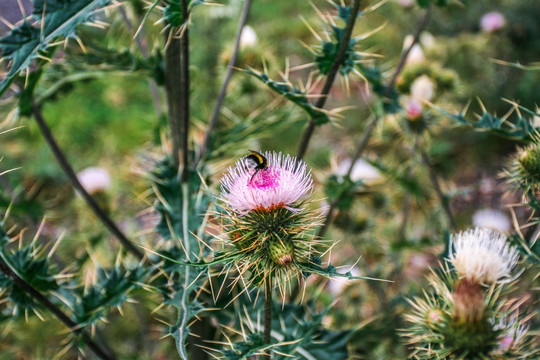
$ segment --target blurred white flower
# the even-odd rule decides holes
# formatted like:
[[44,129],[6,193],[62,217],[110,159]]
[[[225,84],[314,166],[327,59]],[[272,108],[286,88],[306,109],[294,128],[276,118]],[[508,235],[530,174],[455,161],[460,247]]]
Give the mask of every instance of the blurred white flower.
[[411,86],[411,90],[410,90],[412,98],[413,98],[420,102],[426,101],[430,101],[434,98],[435,92],[435,85],[429,76],[423,75],[414,80]]
[[475,212],[472,219],[473,226],[481,228],[485,228],[494,230],[503,233],[508,233],[511,229],[511,224],[509,218],[501,211],[493,209],[487,208],[486,209],[482,209]]
[[540,107],[536,107],[535,111],[535,115],[533,117],[532,123],[534,127],[538,128],[539,126],[540,128]]
[[498,12],[494,11],[495,12],[491,12],[484,14],[480,20],[480,29],[484,32],[493,32],[502,28],[505,24],[505,19],[504,15]]
[[[422,63],[426,61],[422,48],[419,44],[415,44],[411,49],[407,57],[406,61],[406,65],[412,65]],[[404,40],[403,49],[404,51],[410,47],[413,41],[414,37],[411,35],[407,35]]]
[[[363,159],[358,159],[355,163],[353,167],[351,172],[350,177],[352,181],[357,181],[361,180],[367,185],[375,183],[382,179],[382,177],[378,169]],[[336,169],[336,173],[342,176],[346,175],[348,171],[351,164],[351,159],[347,158],[340,162]]]
[[424,49],[428,50],[428,51],[436,47],[437,43],[435,37],[429,32],[425,31],[421,33],[420,38],[420,43]]
[[455,268],[460,277],[482,284],[490,284],[498,281],[511,279],[511,271],[518,262],[519,256],[517,249],[508,244],[506,236],[500,233],[486,229],[474,228],[460,233],[451,237],[450,244],[451,254],[450,252],[449,260]]
[[395,0],[395,2],[401,6],[407,8],[405,7],[410,7],[414,5],[415,4],[415,0]]
[[108,171],[101,167],[90,167],[81,171],[77,174],[77,178],[85,190],[91,195],[104,191],[111,186],[111,179]]
[[[353,280],[349,280],[345,278],[331,278],[327,285],[328,289],[331,295],[335,297],[341,294],[344,290]],[[361,275],[360,271],[357,267],[353,267],[350,271],[353,276],[359,276]]]
[[245,25],[242,30],[242,32],[240,38],[240,48],[244,48],[256,46],[257,44],[257,37],[256,33],[253,28],[248,25]]

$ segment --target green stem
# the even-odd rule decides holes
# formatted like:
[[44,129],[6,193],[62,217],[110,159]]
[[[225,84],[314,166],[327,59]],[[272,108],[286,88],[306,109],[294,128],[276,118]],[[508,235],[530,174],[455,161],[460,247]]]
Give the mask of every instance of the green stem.
[[427,169],[429,174],[430,179],[438,197],[442,207],[445,215],[447,219],[448,225],[451,230],[455,231],[457,227],[455,221],[450,205],[448,198],[445,195],[442,190],[437,173],[436,173],[434,168],[429,159],[429,157],[425,149],[422,149],[421,154],[422,159],[423,163]]
[[[265,290],[264,313],[264,328],[263,339],[265,344],[270,344],[271,342],[272,315],[272,278],[269,274],[265,280]],[[271,352],[268,348],[267,354],[263,356],[263,360],[269,360],[271,357]]]

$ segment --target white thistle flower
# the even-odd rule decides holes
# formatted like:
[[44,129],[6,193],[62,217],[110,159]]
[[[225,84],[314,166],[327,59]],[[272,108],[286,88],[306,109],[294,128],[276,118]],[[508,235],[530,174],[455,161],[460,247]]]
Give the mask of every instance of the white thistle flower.
[[414,80],[411,86],[411,90],[410,90],[412,98],[420,102],[425,101],[430,101],[434,98],[435,94],[435,84],[428,75],[423,75]]
[[473,226],[481,228],[485,228],[494,230],[503,233],[509,233],[511,229],[511,224],[509,218],[501,211],[493,209],[487,208],[486,209],[482,209],[475,212],[472,219]]
[[[411,49],[407,57],[406,61],[406,65],[413,65],[422,63],[426,61],[422,47],[418,44],[414,44]],[[408,49],[411,45],[414,39],[415,38],[411,35],[407,35],[404,40],[403,49],[404,50]]]
[[259,171],[254,177],[255,170],[249,166],[245,158],[237,161],[234,167],[230,167],[221,180],[222,196],[231,209],[240,214],[244,215],[253,210],[270,210],[283,207],[294,211],[299,204],[311,194],[313,182],[311,172],[303,161],[299,160],[292,156],[274,152],[267,152],[263,155],[268,159],[268,168]]
[[511,271],[518,261],[519,257],[518,250],[507,243],[505,235],[486,229],[474,228],[452,236],[450,242],[451,253],[449,257],[449,260],[455,268],[460,277],[482,284],[490,284],[502,280],[512,280]]
[[506,21],[504,15],[498,12],[494,11],[495,12],[490,12],[483,15],[480,21],[480,29],[484,32],[493,32],[500,29],[505,25]]
[[[350,176],[352,181],[361,181],[368,185],[373,184],[377,182],[382,179],[382,176],[378,169],[363,159],[358,159],[353,166]],[[342,176],[346,175],[351,164],[351,159],[347,158],[340,162],[336,169],[336,173]]]
[[90,195],[105,191],[111,184],[111,179],[108,171],[101,167],[90,167],[81,171],[77,174],[77,178],[83,187]]
[[245,25],[242,30],[242,32],[240,38],[240,48],[244,48],[256,46],[258,41],[258,39],[256,33],[254,29],[248,25]]

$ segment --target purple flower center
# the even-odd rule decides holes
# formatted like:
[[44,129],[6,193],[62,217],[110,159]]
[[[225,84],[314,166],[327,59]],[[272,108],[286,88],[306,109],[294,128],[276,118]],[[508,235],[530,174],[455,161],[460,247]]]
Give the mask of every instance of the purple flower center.
[[268,167],[267,169],[261,170],[253,177],[252,181],[248,182],[249,187],[261,190],[270,190],[275,188],[279,186],[279,176],[280,174],[279,169]]

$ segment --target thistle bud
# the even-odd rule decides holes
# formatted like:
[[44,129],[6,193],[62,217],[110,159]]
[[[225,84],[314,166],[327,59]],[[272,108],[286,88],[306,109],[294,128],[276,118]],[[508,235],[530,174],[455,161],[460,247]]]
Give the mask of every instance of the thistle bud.
[[521,151],[519,155],[518,160],[524,170],[533,177],[540,179],[540,148],[535,146],[533,147],[526,148]]
[[275,264],[279,266],[284,267],[292,263],[294,258],[294,247],[293,242],[289,237],[284,239],[275,239],[269,242],[268,247],[268,253],[270,258]]

